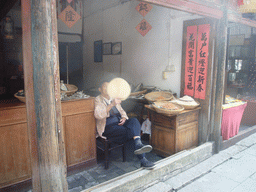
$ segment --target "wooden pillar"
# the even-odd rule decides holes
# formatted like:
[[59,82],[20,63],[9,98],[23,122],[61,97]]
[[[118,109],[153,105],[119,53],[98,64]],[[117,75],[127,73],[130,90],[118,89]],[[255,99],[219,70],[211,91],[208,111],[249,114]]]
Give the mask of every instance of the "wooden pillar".
[[30,139],[31,158],[33,191],[68,191],[66,176],[66,166],[64,145],[60,97],[59,74],[58,47],[56,8],[56,0],[21,0],[22,8],[23,52],[24,74],[26,102],[28,128]]
[[227,33],[227,27],[228,23],[227,14],[227,9],[225,5],[225,1],[224,0],[223,17],[218,21],[217,28],[217,45],[216,43],[217,58],[216,63],[217,61],[217,72],[216,87],[215,98],[214,119],[213,139],[215,142],[215,151],[217,154],[220,150],[221,144],[221,132],[222,112],[222,107],[224,94],[225,82],[225,69],[226,61]]

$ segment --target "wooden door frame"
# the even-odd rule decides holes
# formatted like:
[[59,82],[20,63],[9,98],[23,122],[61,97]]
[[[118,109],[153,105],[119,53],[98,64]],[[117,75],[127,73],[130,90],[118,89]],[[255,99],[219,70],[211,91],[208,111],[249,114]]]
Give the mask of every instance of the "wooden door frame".
[[201,109],[199,115],[199,125],[198,132],[199,144],[205,143],[209,140],[211,131],[210,130],[211,126],[210,125],[210,120],[211,118],[210,113],[211,107],[211,103],[213,96],[212,94],[214,89],[213,88],[213,79],[214,59],[215,36],[216,24],[216,20],[208,18],[202,18],[200,19],[199,19],[184,21],[183,26],[183,30],[182,51],[182,61],[181,74],[181,78],[180,97],[184,96],[184,88],[185,84],[184,80],[185,74],[186,49],[186,40],[187,34],[186,30],[188,26],[207,24],[211,24],[210,33],[209,44],[209,48],[208,53],[209,51],[208,64],[207,75],[206,96],[205,100],[199,99],[197,100],[199,101],[201,105]]

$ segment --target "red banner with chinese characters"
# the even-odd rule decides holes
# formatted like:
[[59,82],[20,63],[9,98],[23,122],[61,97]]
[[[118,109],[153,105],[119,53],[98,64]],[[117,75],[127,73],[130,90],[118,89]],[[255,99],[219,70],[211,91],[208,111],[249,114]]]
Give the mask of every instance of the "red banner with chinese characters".
[[205,99],[206,87],[207,73],[208,65],[208,61],[209,51],[208,53],[209,45],[209,40],[210,28],[210,24],[205,24],[203,25],[199,25],[198,28],[198,36],[197,55],[196,73],[195,86],[195,93],[194,97],[200,99]]
[[196,49],[197,31],[197,26],[188,26],[187,29],[186,48],[186,52],[185,69],[185,80],[184,95],[186,95],[193,96],[194,94],[195,71],[196,53]]

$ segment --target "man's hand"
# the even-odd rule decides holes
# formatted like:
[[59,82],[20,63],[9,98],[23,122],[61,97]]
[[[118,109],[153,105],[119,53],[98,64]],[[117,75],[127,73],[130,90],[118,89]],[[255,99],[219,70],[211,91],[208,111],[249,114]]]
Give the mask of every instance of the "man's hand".
[[122,118],[121,120],[120,118],[120,123],[118,125],[122,126],[126,121],[126,118]]
[[117,104],[121,104],[121,100],[117,98],[113,99],[112,102],[113,106],[116,106]]

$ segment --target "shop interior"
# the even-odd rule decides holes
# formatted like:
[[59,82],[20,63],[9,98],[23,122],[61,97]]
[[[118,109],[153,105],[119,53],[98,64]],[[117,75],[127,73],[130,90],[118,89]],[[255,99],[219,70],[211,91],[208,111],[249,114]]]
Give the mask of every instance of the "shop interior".
[[255,116],[256,118],[255,109],[255,90],[256,83],[255,54],[255,50],[256,32],[255,28],[250,27],[242,24],[229,23],[228,32],[228,40],[226,70],[226,74],[225,103],[234,102],[246,102],[247,104],[246,108],[242,112],[241,122],[238,134],[236,137],[230,139],[236,140],[240,136],[247,135],[251,132],[254,132],[254,125],[256,125]]
[[[180,86],[182,47],[182,39],[183,21],[188,20],[202,18],[199,16],[183,12],[155,6],[152,10],[152,15],[147,17],[139,15],[135,8],[138,2],[132,1],[119,5],[111,5],[105,9],[92,7],[96,10],[88,11],[89,15],[82,15],[85,19],[84,27],[77,27],[78,31],[71,31],[71,35],[67,33],[66,28],[60,20],[58,24],[61,29],[59,32],[59,53],[60,79],[67,84],[71,84],[77,87],[78,92],[94,97],[99,94],[98,89],[100,82],[111,79],[114,77],[121,77],[127,79],[131,86],[133,91],[143,91],[147,89],[147,93],[151,91],[169,91],[178,98],[180,95]],[[245,135],[255,130],[253,127],[256,123],[255,105],[256,105],[255,97],[256,75],[256,62],[255,58],[256,52],[255,46],[256,40],[256,30],[250,27],[236,24],[230,24],[228,32],[229,37],[229,41],[226,70],[226,77],[225,100],[223,104],[239,102],[243,101],[248,103],[243,114],[238,135]],[[3,32],[6,25],[2,21],[1,26],[2,32],[0,36],[0,104],[13,103],[20,103],[20,100],[13,96],[20,90],[24,90],[23,58],[22,57],[22,31],[20,19],[20,2],[18,1],[14,6],[9,14],[12,20],[11,31],[11,37],[6,37],[10,32]],[[137,117],[142,124],[150,115],[154,117],[154,114],[149,114],[144,107],[144,103],[135,96],[123,102],[123,107],[127,112],[130,117]],[[100,39],[105,46],[110,42],[113,44],[121,42],[122,52],[113,55],[108,53],[103,54],[101,58],[94,58],[95,45]],[[146,34],[144,39],[141,38],[141,34],[134,30],[139,21],[145,18],[152,22],[153,27],[158,29],[151,33]],[[114,15],[117,11],[117,7],[122,10],[124,15],[119,18],[120,22],[117,26],[109,27],[112,21],[105,18],[117,19]],[[159,160],[165,157],[153,154],[152,159]],[[143,138],[145,142],[149,142],[149,135],[144,133]],[[113,153],[111,158],[120,158],[117,154]],[[131,21],[133,22],[128,22],[134,14],[137,18]],[[116,32],[118,27],[123,28],[120,33]],[[82,34],[88,34],[83,39]],[[149,54],[155,52],[155,57]],[[128,23],[122,27],[121,23]],[[103,163],[102,158],[97,161]],[[99,23],[94,22],[101,18]],[[128,33],[133,34],[131,38]],[[127,8],[131,13],[126,12]],[[67,38],[72,40],[65,41]],[[135,166],[139,167],[138,162]],[[89,5],[87,9],[91,9]]]

